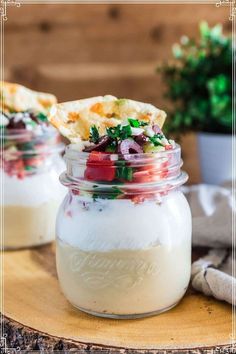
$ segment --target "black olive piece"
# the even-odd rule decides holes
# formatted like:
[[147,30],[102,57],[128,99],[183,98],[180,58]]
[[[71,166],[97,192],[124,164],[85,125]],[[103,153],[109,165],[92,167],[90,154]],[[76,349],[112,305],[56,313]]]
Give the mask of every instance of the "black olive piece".
[[106,136],[102,136],[104,137],[100,137],[98,143],[92,146],[87,147],[82,151],[86,152],[99,151],[104,151],[106,148],[111,142],[111,141],[110,137]]

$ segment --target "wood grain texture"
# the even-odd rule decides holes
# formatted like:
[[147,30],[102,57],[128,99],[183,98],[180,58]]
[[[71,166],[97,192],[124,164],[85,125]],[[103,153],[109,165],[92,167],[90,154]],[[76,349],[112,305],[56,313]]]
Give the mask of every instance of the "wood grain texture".
[[163,98],[164,87],[159,78],[155,73],[157,63],[170,59],[172,45],[184,34],[191,36],[198,35],[198,23],[205,18],[212,25],[219,22],[223,22],[225,30],[229,32],[228,7],[216,8],[215,4],[209,5],[107,5],[99,5],[23,5],[19,8],[9,6],[8,13],[8,20],[5,27],[5,53],[6,79],[19,82],[39,90],[48,90],[57,95],[60,101],[101,94],[105,92],[113,93],[121,97],[128,95],[157,104],[163,104]]
[[11,65],[16,65],[16,57],[11,54],[17,53],[17,65],[25,64],[96,62],[131,62],[143,60],[166,59],[170,57],[172,44],[184,34],[191,36],[198,34],[199,21],[206,19],[211,24],[223,21],[226,28],[228,21],[228,8],[216,8],[214,4],[210,5],[149,5],[101,5],[23,5],[19,8],[9,8],[5,34],[6,42],[6,61]]
[[225,350],[230,344],[231,322],[231,307],[225,303],[216,301],[211,298],[204,297],[190,289],[187,294],[178,306],[168,312],[150,318],[134,320],[116,320],[96,318],[74,309],[66,300],[62,294],[56,277],[54,247],[49,245],[36,249],[11,252],[6,252],[4,256],[5,274],[4,288],[5,330],[8,345],[12,347],[19,347],[23,350],[42,349],[72,350],[79,349],[84,353],[92,353],[96,350],[109,350],[109,353],[141,353],[148,350],[152,353],[164,350],[168,353],[203,353],[207,349],[221,347]]

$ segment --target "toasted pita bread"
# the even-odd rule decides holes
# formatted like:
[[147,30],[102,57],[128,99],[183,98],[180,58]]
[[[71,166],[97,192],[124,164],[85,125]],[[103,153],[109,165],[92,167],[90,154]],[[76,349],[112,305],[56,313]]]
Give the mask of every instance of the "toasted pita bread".
[[37,112],[47,113],[53,104],[54,104],[58,101],[55,96],[51,94],[38,92],[31,90],[23,86],[18,84],[5,82],[1,82],[0,87],[0,95],[1,105],[4,112],[20,112],[28,110],[33,110]]
[[113,127],[124,122],[129,118],[137,119],[148,123],[149,124],[158,124],[161,128],[163,125],[166,117],[166,113],[150,104],[135,101],[128,99],[119,99],[113,96],[107,95],[63,103],[54,105],[51,110],[49,116],[49,120],[60,132],[64,136],[74,143],[81,141],[85,141],[89,139],[90,131],[91,126],[95,125],[98,128],[101,135],[106,134],[106,128]]

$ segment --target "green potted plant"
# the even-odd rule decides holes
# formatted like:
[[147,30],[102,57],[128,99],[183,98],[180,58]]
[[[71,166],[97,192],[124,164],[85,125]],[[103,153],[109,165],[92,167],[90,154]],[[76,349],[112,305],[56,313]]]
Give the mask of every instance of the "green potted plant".
[[227,180],[232,179],[232,165],[231,161],[232,151],[232,46],[231,38],[223,35],[222,28],[220,24],[210,28],[206,22],[200,23],[200,40],[191,39],[186,36],[182,37],[179,44],[173,45],[173,53],[175,61],[172,63],[164,64],[159,70],[162,74],[167,86],[166,96],[171,100],[172,106],[166,128],[169,133],[180,134],[190,131],[197,131],[200,162],[203,182],[215,184],[219,184]]

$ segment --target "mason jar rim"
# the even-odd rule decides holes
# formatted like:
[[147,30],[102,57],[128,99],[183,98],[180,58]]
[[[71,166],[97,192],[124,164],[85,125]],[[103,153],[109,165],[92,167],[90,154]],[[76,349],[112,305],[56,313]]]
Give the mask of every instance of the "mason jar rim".
[[1,138],[6,138],[10,140],[14,140],[21,139],[25,137],[29,137],[31,136],[33,138],[44,137],[51,137],[59,135],[57,131],[54,127],[50,126],[48,126],[43,132],[39,134],[33,130],[19,129],[7,129],[0,133]]
[[[109,194],[113,189],[118,187],[121,190],[126,194],[140,194],[140,188],[146,191],[141,193],[151,193],[155,190],[173,189],[183,184],[187,181],[188,177],[187,173],[181,171],[181,169],[183,162],[181,158],[181,150],[180,145],[176,144],[174,148],[170,150],[161,151],[154,153],[128,154],[128,155],[104,153],[110,158],[110,162],[114,162],[113,168],[117,170],[122,167],[119,166],[118,161],[127,162],[128,166],[134,168],[135,171],[148,172],[153,165],[156,174],[153,180],[140,182],[130,181],[125,181],[121,183],[114,180],[108,182],[104,181],[89,180],[84,177],[84,171],[87,167],[88,160],[91,152],[82,152],[76,149],[73,144],[66,146],[64,158],[67,166],[67,170],[61,174],[60,179],[61,183],[72,190],[77,190],[90,193],[94,191],[105,194]],[[91,166],[96,170],[96,168],[107,167],[106,160],[103,165],[103,161],[97,165],[95,164]],[[165,177],[160,178],[164,171]]]
[[[63,142],[55,140],[61,136],[54,127],[49,126],[46,130],[39,134],[33,130],[17,129],[11,129],[7,131],[1,132],[0,136],[3,145],[5,139],[9,142],[10,146],[14,142],[17,144],[30,143],[34,143],[38,138],[42,146],[38,146],[36,151],[35,149],[18,150],[10,153],[16,156],[27,155],[37,154],[37,155],[50,153],[51,154],[62,153],[65,149],[65,145]],[[49,139],[55,139],[51,143]],[[2,153],[5,153],[4,147]]]
[[[102,152],[100,153],[106,154],[111,157],[113,161],[119,160],[120,157],[127,161],[138,161],[138,159],[146,158],[146,159],[150,158],[154,160],[157,158],[166,157],[170,154],[176,153],[180,153],[181,149],[180,145],[176,143],[174,148],[170,150],[146,153],[124,154],[110,153]],[[75,148],[72,148],[77,144],[70,144],[66,146],[65,153],[64,157],[66,161],[70,162],[77,161],[86,161],[90,154],[90,152],[88,152],[80,151]]]
[[[164,180],[152,182],[144,183],[129,183],[120,184],[112,183],[108,184],[104,183],[83,181],[72,179],[64,172],[60,175],[59,179],[62,184],[70,189],[75,190],[80,190],[86,192],[91,192],[91,190],[98,192],[108,193],[113,189],[117,187],[125,192],[125,194],[140,194],[140,188],[145,189],[145,191],[142,191],[142,194],[148,194],[154,191],[157,187],[161,191],[164,187],[168,186],[168,190],[177,188],[187,182],[189,176],[185,171],[181,171],[177,177],[173,178],[168,178]],[[96,190],[93,188],[97,188]]]

